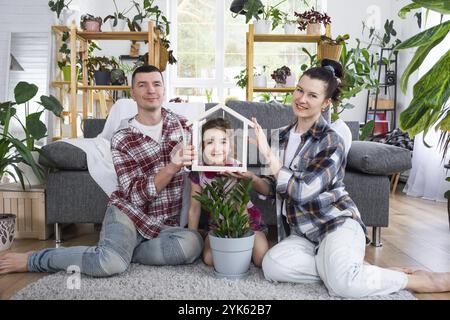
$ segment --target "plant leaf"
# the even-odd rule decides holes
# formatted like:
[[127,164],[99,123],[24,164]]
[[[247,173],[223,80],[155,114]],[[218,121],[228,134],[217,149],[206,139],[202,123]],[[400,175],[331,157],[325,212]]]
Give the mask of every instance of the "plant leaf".
[[61,104],[58,99],[57,99],[52,95],[48,96],[42,95],[40,98],[41,102],[39,103],[46,109],[53,112],[56,116],[60,117],[63,110],[63,106]]
[[394,50],[401,50],[421,46],[427,45],[434,42],[438,39],[446,36],[450,29],[450,20],[430,28],[406,40],[395,46]]
[[422,7],[435,11],[436,11],[442,14],[450,14],[450,5],[448,1],[449,0],[411,0]]
[[30,100],[36,95],[38,91],[38,87],[36,85],[28,83],[29,82],[20,81],[16,86],[14,90],[15,100],[17,104],[21,104],[26,102]]
[[400,83],[402,92],[406,94],[408,81],[411,74],[418,69],[425,59],[430,51],[445,38],[445,36],[442,38],[438,38],[433,42],[422,46],[417,49],[413,57],[409,63],[401,77]]

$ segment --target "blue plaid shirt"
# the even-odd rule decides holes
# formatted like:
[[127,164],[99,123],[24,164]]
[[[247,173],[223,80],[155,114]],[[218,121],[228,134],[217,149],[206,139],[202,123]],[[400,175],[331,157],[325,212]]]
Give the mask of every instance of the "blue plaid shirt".
[[[273,188],[272,192],[277,196],[277,216],[280,227],[281,216],[285,210],[290,228],[293,233],[300,235],[317,244],[329,233],[335,230],[349,218],[352,218],[359,222],[365,233],[367,243],[371,242],[367,235],[367,230],[360,217],[359,211],[345,189],[343,181],[345,171],[346,159],[345,150],[342,138],[329,127],[325,119],[321,117],[301,138],[301,143],[298,147],[293,159],[289,166],[282,166],[276,181],[273,176],[263,177],[270,181]],[[271,145],[283,161],[290,131],[297,123],[294,123],[273,133],[271,140],[279,142],[278,146]]]

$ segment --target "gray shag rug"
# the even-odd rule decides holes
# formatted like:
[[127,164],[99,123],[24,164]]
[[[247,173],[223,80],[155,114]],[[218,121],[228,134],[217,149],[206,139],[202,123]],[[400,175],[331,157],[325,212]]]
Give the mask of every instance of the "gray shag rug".
[[[265,279],[261,270],[252,265],[248,277],[240,280],[219,279],[215,277],[213,268],[208,267],[198,260],[193,265],[159,267],[131,264],[127,271],[117,276],[106,278],[95,278],[82,275],[74,281],[73,275],[62,272],[49,275],[27,286],[14,295],[11,299],[16,300],[31,300],[38,299],[49,300],[124,299],[128,300],[145,299],[170,300],[265,300],[341,300],[342,298],[330,296],[322,283],[310,284],[271,283]],[[368,300],[413,300],[417,299],[408,291],[404,290],[391,295],[366,298]]]

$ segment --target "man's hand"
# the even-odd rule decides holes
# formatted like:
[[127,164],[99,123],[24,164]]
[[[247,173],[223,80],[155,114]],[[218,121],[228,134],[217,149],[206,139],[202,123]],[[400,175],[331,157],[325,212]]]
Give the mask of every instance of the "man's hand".
[[186,146],[188,147],[183,147],[183,145],[184,144],[180,143],[174,147],[170,155],[171,159],[171,163],[177,170],[178,171],[184,166],[188,166],[192,165],[192,160],[197,156],[196,151],[192,145]]

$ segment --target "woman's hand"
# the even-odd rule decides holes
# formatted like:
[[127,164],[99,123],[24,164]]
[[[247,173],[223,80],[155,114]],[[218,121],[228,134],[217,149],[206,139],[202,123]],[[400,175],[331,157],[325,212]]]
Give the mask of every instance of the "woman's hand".
[[255,131],[258,149],[262,153],[265,158],[267,164],[269,165],[270,173],[276,177],[282,166],[280,161],[276,155],[274,155],[269,145],[266,137],[261,126],[258,123],[256,118],[252,117],[253,127]]
[[258,123],[256,118],[252,117],[253,127],[255,131],[256,139],[256,143],[259,150],[267,160],[270,158],[271,150],[267,140],[267,138],[262,128],[259,123]]

